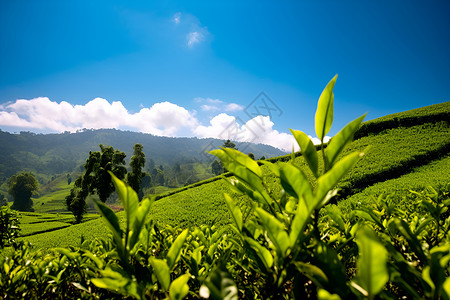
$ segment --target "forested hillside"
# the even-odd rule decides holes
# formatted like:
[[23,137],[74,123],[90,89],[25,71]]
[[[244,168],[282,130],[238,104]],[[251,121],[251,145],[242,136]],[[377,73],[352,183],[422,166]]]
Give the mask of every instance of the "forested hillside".
[[[1,182],[20,171],[27,170],[40,174],[51,176],[73,171],[82,171],[79,167],[83,165],[88,156],[90,151],[98,151],[98,144],[110,145],[127,154],[126,162],[130,159],[134,144],[138,143],[142,144],[148,161],[152,160],[157,165],[171,166],[177,163],[186,163],[198,161],[208,161],[209,157],[205,154],[205,150],[210,150],[222,145],[224,141],[213,139],[183,138],[173,138],[157,136],[142,133],[109,129],[87,130],[75,133],[49,134],[36,134],[28,132],[23,132],[16,134],[0,131],[0,178]],[[263,156],[267,158],[281,155],[285,152],[270,146],[259,144],[244,144],[246,153],[252,152],[257,159]]]

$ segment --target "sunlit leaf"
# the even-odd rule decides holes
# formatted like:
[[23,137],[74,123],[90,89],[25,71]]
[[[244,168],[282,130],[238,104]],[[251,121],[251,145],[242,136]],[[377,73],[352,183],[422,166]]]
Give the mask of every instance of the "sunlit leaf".
[[131,187],[123,181],[119,179],[110,171],[108,171],[111,176],[113,183],[121,201],[125,212],[126,218],[126,229],[128,233],[132,229],[132,225],[134,222],[135,214],[136,216],[139,201],[136,193]]
[[327,172],[318,179],[317,189],[315,192],[315,199],[318,201],[315,201],[316,204],[324,199],[324,198],[330,190],[332,190],[339,181],[356,163],[365,153],[359,152],[353,152],[342,159],[337,163],[336,163],[334,167]]
[[180,233],[171,246],[167,254],[167,264],[170,270],[171,269],[175,266],[175,264],[179,257],[184,243],[188,234],[188,229],[184,229],[182,233]]
[[318,292],[317,296],[319,300],[341,300],[341,298],[340,296],[336,294],[332,294],[327,291],[323,289],[319,289]]
[[122,235],[122,231],[117,217],[113,211],[110,208],[100,201],[96,200],[93,200],[94,204],[99,214],[103,216],[103,219],[106,224],[111,231],[114,239],[116,243],[117,247],[119,247],[119,252],[123,253],[124,249],[123,248]]
[[169,289],[170,281],[170,270],[167,264],[164,260],[154,258],[150,258],[150,263],[153,269],[153,271],[157,278],[159,283],[160,283],[162,288],[166,291]]
[[273,264],[273,257],[269,250],[251,238],[247,237],[244,237],[245,240],[249,245],[255,252],[263,263],[266,269],[270,270]]
[[140,203],[136,213],[135,216],[134,221],[132,225],[132,232],[131,236],[129,240],[129,248],[132,249],[138,241],[139,239],[140,232],[141,232],[147,216],[150,210],[152,202],[153,201],[147,198]]
[[233,199],[227,194],[225,193],[224,195],[225,201],[232,217],[232,218],[236,225],[239,231],[243,230],[242,229],[243,222],[242,219],[242,213],[239,207],[235,204]]
[[366,115],[365,113],[364,115],[354,120],[348,124],[333,137],[328,144],[325,150],[327,162],[328,162],[328,168],[331,168],[336,162],[339,155],[347,144],[353,139],[354,134],[365,117]]
[[295,166],[291,164],[283,164],[280,169],[280,180],[281,184],[287,193],[296,198],[304,197],[311,198],[312,194],[312,189],[310,184],[302,170]]
[[315,117],[315,128],[317,136],[322,141],[327,133],[328,133],[331,127],[333,120],[333,106],[334,98],[333,89],[337,78],[336,74],[330,81],[325,88],[319,98],[318,103],[317,109]]
[[312,142],[308,135],[301,131],[289,129],[294,136],[301,150],[303,156],[308,164],[310,169],[316,178],[319,176],[319,170],[318,157],[316,148]]
[[388,281],[389,279],[389,275],[386,262],[388,257],[388,253],[383,244],[379,242],[374,232],[365,227],[361,229],[356,238],[356,243],[358,244],[359,256],[357,263],[357,277],[359,285],[365,290],[370,298],[372,298],[380,292]]
[[289,240],[288,235],[284,228],[283,224],[273,216],[264,210],[265,209],[257,208],[255,210],[267,232],[270,239],[275,246],[281,257],[284,257],[289,246]]
[[189,274],[186,274],[182,275],[176,279],[171,283],[169,291],[169,295],[171,300],[178,300],[182,299],[188,295],[189,291],[189,287],[187,283],[190,279],[190,275]]

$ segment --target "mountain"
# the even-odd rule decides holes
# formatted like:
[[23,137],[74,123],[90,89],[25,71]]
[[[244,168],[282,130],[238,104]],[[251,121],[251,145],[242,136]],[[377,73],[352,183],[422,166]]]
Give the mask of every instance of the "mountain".
[[[23,132],[16,134],[0,131],[0,183],[19,171],[28,170],[39,174],[48,175],[61,174],[75,170],[80,171],[79,167],[83,165],[88,156],[90,151],[99,151],[99,144],[109,145],[126,153],[128,163],[131,158],[134,144],[139,143],[143,145],[147,160],[152,159],[156,165],[170,166],[176,163],[197,162],[208,162],[214,158],[204,151],[217,148],[223,144],[223,140],[208,138],[204,139],[192,138],[175,138],[156,136],[149,134],[111,129],[101,129],[99,130],[85,130],[74,133],[67,132],[59,134],[36,134],[29,132]],[[237,143],[238,149],[246,153],[252,152],[257,159],[263,156],[267,158],[286,154],[285,152],[271,146],[261,144]]]

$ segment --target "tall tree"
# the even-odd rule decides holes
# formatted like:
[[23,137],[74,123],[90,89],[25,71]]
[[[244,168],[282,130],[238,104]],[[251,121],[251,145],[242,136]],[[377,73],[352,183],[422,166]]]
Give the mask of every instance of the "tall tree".
[[72,189],[70,193],[66,198],[66,204],[68,208],[74,215],[77,222],[81,222],[83,215],[86,211],[86,199],[89,194],[97,194],[102,202],[105,202],[115,189],[108,171],[112,172],[120,179],[124,179],[127,172],[125,166],[125,153],[115,149],[111,146],[106,146],[99,144],[101,151],[89,152],[89,157],[84,166],[85,170],[84,174],[75,181],[75,185]]
[[21,172],[21,173],[11,176],[7,182],[8,186],[8,193],[14,198],[14,202],[11,208],[16,210],[23,211],[33,211],[33,203],[30,197],[39,190],[39,184],[34,175],[30,172]]
[[228,139],[229,140],[225,141],[222,147],[226,148],[230,148],[238,150],[236,147],[236,144],[232,142]]
[[212,171],[216,176],[222,174],[223,172],[223,167],[222,163],[216,160],[214,160],[211,165]]
[[135,144],[133,149],[134,149],[133,155],[130,162],[131,171],[127,175],[127,180],[130,186],[135,190],[138,195],[140,200],[143,198],[143,193],[141,188],[142,178],[147,175],[145,172],[142,172],[146,162],[145,155],[143,151],[143,146],[140,144]]

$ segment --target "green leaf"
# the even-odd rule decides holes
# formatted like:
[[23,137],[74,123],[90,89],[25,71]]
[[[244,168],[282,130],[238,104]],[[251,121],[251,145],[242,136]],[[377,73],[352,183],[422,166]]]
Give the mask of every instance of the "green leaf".
[[129,278],[125,277],[120,273],[111,269],[108,267],[107,269],[100,271],[102,278],[95,278],[91,279],[92,283],[99,288],[108,289],[114,291],[119,292],[125,295],[132,296],[138,299],[141,299],[141,297],[137,291],[137,283],[130,280]]
[[156,276],[164,291],[166,291],[169,289],[170,281],[170,270],[167,264],[164,260],[154,258],[150,258],[150,263]]
[[153,199],[151,200],[147,198],[140,203],[140,204],[135,215],[135,217],[134,221],[132,225],[132,233],[129,242],[129,247],[131,250],[135,246],[139,239],[139,236],[141,232],[147,216],[150,210]]
[[134,223],[139,201],[136,192],[127,184],[121,180],[116,177],[111,171],[108,171],[112,178],[113,183],[121,201],[125,212],[126,218],[126,233],[128,234],[132,229],[133,223]]
[[117,245],[119,253],[123,253],[124,249],[122,238],[122,231],[117,217],[113,211],[107,206],[103,203],[97,200],[93,200],[95,206],[100,215],[103,216],[103,219],[106,224],[111,231],[114,239]]
[[177,300],[182,299],[188,295],[189,291],[189,287],[187,283],[188,282],[190,278],[190,274],[186,274],[182,275],[176,279],[171,283],[169,291],[169,295],[171,300]]
[[258,163],[247,155],[237,150],[230,148],[222,148],[223,151],[234,161],[244,166],[250,170],[259,177],[261,178],[263,177],[263,173]]
[[448,277],[445,281],[443,285],[443,288],[448,297],[450,298],[450,277]]
[[263,226],[267,232],[270,239],[275,246],[280,257],[285,257],[287,250],[289,246],[289,238],[287,233],[284,229],[283,225],[280,221],[270,214],[261,208],[256,208],[255,210],[257,214],[261,220]]
[[297,262],[294,263],[297,269],[298,270],[315,283],[315,285],[322,288],[328,284],[328,279],[325,273],[318,267],[309,263]]
[[381,291],[389,279],[389,275],[386,262],[388,257],[388,253],[383,244],[378,241],[374,232],[366,227],[363,227],[360,231],[356,238],[356,243],[358,244],[359,252],[359,257],[357,263],[357,276],[359,284],[367,293],[369,298],[371,299]]
[[342,159],[332,168],[318,179],[317,189],[315,192],[315,199],[314,203],[316,205],[322,201],[328,193],[328,192],[332,190],[339,181],[356,163],[364,154],[363,152],[353,152]]
[[238,167],[245,167],[258,177],[262,178],[263,174],[261,169],[257,162],[249,157],[249,156],[244,154],[237,150],[229,148],[221,148],[223,149],[218,149],[207,152],[216,156],[221,160],[225,167],[228,171],[233,172],[234,169]]
[[340,259],[335,249],[323,242],[319,242],[314,249],[314,259],[312,263],[323,271],[326,275],[329,280],[328,282],[323,281],[322,283],[327,290],[338,293],[341,297],[345,298],[349,291],[348,289],[346,271],[343,264]]
[[308,199],[312,198],[312,189],[310,184],[302,170],[295,166],[291,164],[283,164],[280,169],[280,180],[281,184],[287,193],[296,198],[299,199],[302,197],[304,197]]
[[269,250],[267,249],[256,241],[251,238],[247,237],[243,237],[248,244],[255,252],[263,263],[268,272],[271,268],[273,264],[273,257]]
[[299,201],[296,213],[292,222],[289,235],[289,245],[293,250],[295,245],[296,245],[299,238],[303,233],[312,212],[314,208],[308,208],[304,199],[305,198],[300,198]]
[[323,142],[324,137],[329,131],[331,127],[333,120],[333,106],[334,98],[333,89],[337,78],[336,74],[330,81],[325,88],[319,98],[318,103],[317,109],[315,117],[315,127],[316,133],[319,139]]
[[269,168],[269,169],[274,175],[278,177],[280,176],[279,171],[279,169],[277,165],[272,163],[272,162],[264,160],[258,162],[260,162],[260,163]]
[[328,168],[331,168],[337,160],[339,155],[347,144],[353,139],[354,134],[365,117],[366,115],[365,113],[364,115],[354,120],[348,124],[333,137],[328,144],[327,148],[325,149],[326,157],[328,164]]
[[224,193],[224,198],[233,220],[235,223],[239,231],[242,231],[242,227],[243,223],[242,218],[242,213],[239,207],[235,205],[234,200],[226,193]]
[[184,243],[188,234],[188,229],[184,229],[182,233],[180,233],[171,246],[167,254],[167,264],[169,268],[169,269],[173,269],[177,260],[178,260]]
[[341,300],[341,298],[340,296],[336,294],[332,294],[327,291],[323,289],[319,289],[318,291],[318,295],[317,295],[319,300]]
[[394,224],[396,229],[399,231],[406,240],[411,248],[419,259],[421,261],[425,262],[428,260],[424,252],[423,253],[422,245],[417,238],[412,232],[408,224],[403,220],[397,219],[397,218],[390,224]]
[[301,150],[303,156],[307,162],[309,166],[310,169],[316,178],[319,177],[319,168],[318,157],[316,148],[309,137],[309,136],[304,133],[305,132],[290,129],[291,132],[294,136]]
[[104,263],[103,261],[96,256],[90,252],[86,251],[83,255],[89,258],[93,261],[94,261],[98,269],[103,269]]
[[236,285],[226,268],[222,266],[221,268],[217,268],[211,275],[203,284],[200,289],[200,297],[205,298],[216,300],[238,300],[238,290]]

